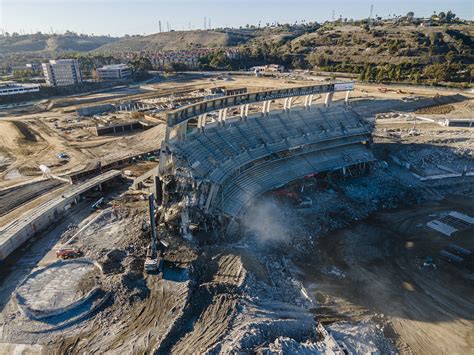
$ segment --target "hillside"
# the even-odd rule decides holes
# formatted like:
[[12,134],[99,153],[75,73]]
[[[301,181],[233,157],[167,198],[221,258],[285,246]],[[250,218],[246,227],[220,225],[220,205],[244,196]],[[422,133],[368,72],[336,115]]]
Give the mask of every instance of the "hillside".
[[0,36],[0,71],[9,72],[13,66],[23,64],[29,61],[72,56],[79,59],[83,71],[90,73],[95,67],[129,59],[125,52],[149,52],[170,51],[208,48],[237,47],[238,56],[230,58],[218,52],[209,54],[200,59],[200,69],[209,70],[220,69],[241,69],[269,63],[279,63],[290,69],[315,69],[326,72],[344,72],[358,75],[360,80],[383,82],[447,82],[470,83],[474,74],[474,22],[457,20],[453,23],[436,23],[431,26],[420,26],[420,22],[380,20],[369,27],[364,21],[335,22],[322,24],[312,23],[295,25],[275,24],[257,28],[253,26],[238,29],[179,31],[159,33],[146,36],[128,36],[120,38],[80,35],[72,33],[64,35],[50,35],[40,34],[20,36]]
[[360,26],[347,25],[343,26],[324,26],[315,32],[302,35],[288,42],[280,48],[280,52],[290,52],[294,54],[319,54],[323,61],[360,63],[388,63],[393,64],[410,63],[427,64],[437,59],[443,61],[445,55],[450,51],[459,57],[464,56],[468,57],[471,53],[473,42],[474,26],[426,27],[404,26],[376,26],[369,31]]
[[225,33],[213,31],[207,31],[198,30],[194,31],[178,31],[159,33],[146,36],[136,36],[123,38],[116,42],[110,43],[96,49],[95,52],[108,53],[112,53],[128,51],[141,51],[184,50],[200,48],[210,48],[232,46],[246,42],[250,36],[244,35],[239,35],[236,33]]
[[17,53],[40,52],[50,52],[52,53],[68,51],[90,51],[95,49],[108,43],[114,42],[118,39],[116,38],[105,36],[91,36],[71,34],[59,35],[52,35],[37,33],[39,34],[28,35],[0,36],[0,53],[4,55]]
[[399,24],[388,21],[380,21],[370,28],[364,23],[329,23],[311,28],[305,27],[299,34],[291,27],[267,28],[241,49],[238,63],[222,63],[234,67],[258,65],[271,62],[283,64],[288,68],[299,69],[315,69],[327,72],[340,72],[357,74],[360,80],[376,82],[447,82],[470,83],[474,72],[474,24],[470,22],[429,26],[416,26],[412,24]]

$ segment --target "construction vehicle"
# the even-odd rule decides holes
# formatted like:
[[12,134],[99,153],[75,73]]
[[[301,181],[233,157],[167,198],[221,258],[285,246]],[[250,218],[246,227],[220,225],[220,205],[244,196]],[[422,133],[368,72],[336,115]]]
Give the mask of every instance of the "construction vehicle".
[[313,202],[311,198],[306,196],[301,197],[297,192],[289,191],[285,189],[282,189],[274,191],[271,194],[275,197],[281,200],[285,200],[289,201],[294,205],[300,208],[304,208],[311,207]]
[[145,271],[150,274],[158,274],[162,271],[163,261],[161,253],[157,248],[157,240],[155,218],[155,208],[153,194],[150,194],[148,198],[149,202],[150,224],[151,238],[151,242],[149,247],[147,250],[147,254],[144,266]]
[[145,271],[149,274],[155,274],[161,272],[162,268],[163,261],[160,255],[155,251],[152,250],[154,249],[150,246],[147,250],[147,256],[145,261],[144,266]]
[[67,259],[71,259],[81,257],[83,256],[83,252],[77,249],[73,248],[59,248],[56,253],[56,257],[59,259],[63,259],[63,260]]
[[433,257],[429,256],[425,257],[425,258],[421,267],[421,269],[426,271],[426,270],[430,271],[434,270],[433,271],[437,269],[436,265],[434,262]]
[[92,210],[96,210],[99,209],[104,202],[104,197],[101,197],[99,200],[94,203],[91,207]]
[[300,199],[299,195],[296,193],[285,189],[281,189],[272,192],[271,195],[279,199],[286,200],[284,199],[299,203]]
[[298,208],[308,208],[312,206],[313,202],[311,198],[307,196],[303,196],[305,197],[302,197],[298,205]]
[[69,155],[63,152],[61,152],[57,154],[57,157],[61,160],[66,161],[66,162],[70,160],[70,157],[68,156]]

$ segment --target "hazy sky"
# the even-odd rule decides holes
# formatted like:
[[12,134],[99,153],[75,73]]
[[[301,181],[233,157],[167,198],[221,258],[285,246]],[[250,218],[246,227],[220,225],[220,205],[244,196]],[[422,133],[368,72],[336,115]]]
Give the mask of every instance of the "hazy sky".
[[370,4],[374,4],[374,15],[385,16],[392,14],[405,14],[409,11],[414,11],[416,16],[427,16],[435,12],[451,10],[464,19],[473,19],[473,0],[301,0],[133,0],[129,1],[123,0],[0,0],[0,30],[15,32],[49,31],[62,32],[69,30],[84,33],[119,35],[130,34],[148,34],[158,32],[158,21],[161,20],[163,30],[167,29],[167,21],[174,30],[203,28],[204,16],[212,19],[212,27],[239,26],[277,21],[283,23],[303,20],[320,22],[332,19],[333,9],[336,17],[365,18],[370,14]]

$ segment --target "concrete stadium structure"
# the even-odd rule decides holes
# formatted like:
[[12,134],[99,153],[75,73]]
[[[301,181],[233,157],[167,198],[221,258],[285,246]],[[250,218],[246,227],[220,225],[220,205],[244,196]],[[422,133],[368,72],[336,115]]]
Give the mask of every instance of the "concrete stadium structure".
[[112,170],[97,176],[81,184],[72,187],[60,196],[50,200],[27,212],[17,219],[0,229],[0,262],[5,259],[25,242],[38,232],[43,230],[56,221],[74,204],[78,202],[83,194],[96,187],[100,188],[101,184],[121,176],[121,172],[116,170]]
[[[224,97],[183,107],[168,114],[166,138],[162,143],[159,173],[161,184],[157,183],[157,198],[162,204],[162,217],[165,222],[179,227],[185,235],[191,225],[218,224],[227,229],[242,217],[247,207],[259,196],[266,192],[303,178],[310,174],[338,170],[344,173],[349,168],[366,164],[375,160],[370,148],[372,140],[370,125],[347,105],[331,105],[334,92],[346,91],[345,104],[353,87],[354,83],[331,83],[326,84]],[[312,106],[313,94],[326,94],[324,104]],[[263,103],[261,113],[249,115],[249,104]],[[227,110],[234,106],[240,106],[240,116],[227,117]],[[284,99],[283,110],[270,110],[271,102]],[[304,106],[291,109],[294,98],[304,96]],[[208,115],[213,111],[219,111],[218,115]]]

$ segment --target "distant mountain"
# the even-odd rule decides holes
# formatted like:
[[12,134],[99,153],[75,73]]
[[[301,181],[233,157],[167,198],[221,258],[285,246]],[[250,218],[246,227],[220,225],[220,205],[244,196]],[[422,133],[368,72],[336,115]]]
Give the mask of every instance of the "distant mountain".
[[222,32],[196,30],[194,31],[176,31],[160,33],[144,36],[139,36],[125,37],[117,41],[104,45],[94,50],[97,52],[111,53],[129,51],[146,51],[179,50],[184,50],[200,48],[211,48],[233,46],[246,42],[254,36],[244,32],[234,31],[226,33]]

